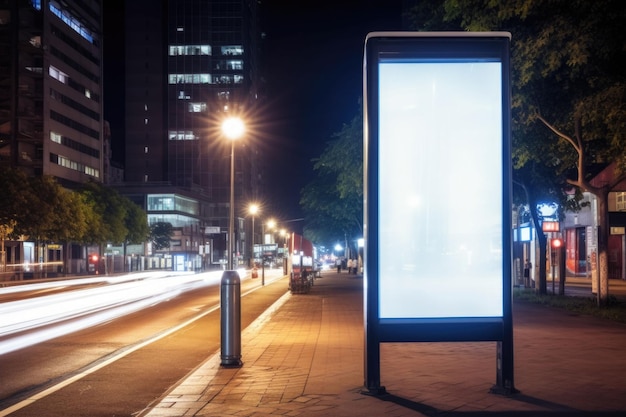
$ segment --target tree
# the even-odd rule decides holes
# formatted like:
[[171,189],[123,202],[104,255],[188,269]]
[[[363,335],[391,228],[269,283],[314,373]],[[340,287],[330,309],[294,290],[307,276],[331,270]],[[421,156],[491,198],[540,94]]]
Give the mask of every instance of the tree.
[[[626,141],[624,135],[626,120],[626,81],[623,69],[626,62],[626,34],[623,29],[626,19],[626,9],[619,0],[587,1],[548,0],[540,2],[529,0],[517,0],[509,2],[445,0],[435,3],[420,2],[408,16],[418,30],[434,29],[439,25],[471,31],[506,30],[512,32],[513,97],[512,101],[514,178],[529,191],[529,203],[534,210],[533,200],[557,193],[561,198],[567,188],[576,187],[578,197],[583,190],[594,194],[598,201],[598,249],[601,281],[598,297],[599,304],[606,304],[608,297],[608,207],[606,203],[609,191],[626,176]],[[592,187],[588,173],[591,166],[615,161],[616,173],[614,182],[601,187]],[[545,237],[540,237],[540,247],[545,250]],[[429,7],[437,11],[428,15]]]
[[8,226],[11,223],[11,232],[7,233],[7,237],[14,237],[20,235],[24,228],[24,221],[25,209],[30,207],[35,204],[36,206],[35,196],[31,191],[30,187],[26,186],[29,182],[29,178],[20,170],[13,169],[4,167],[0,167],[0,190],[2,194],[2,199],[0,199],[0,224]]
[[122,201],[126,208],[125,225],[128,231],[125,242],[131,244],[138,244],[143,243],[149,240],[151,235],[151,230],[148,224],[146,212],[142,208],[126,197],[120,196]]
[[39,241],[67,242],[76,239],[80,239],[84,233],[86,225],[81,202],[73,193],[59,185],[52,176],[40,176],[27,179],[27,187],[22,188],[24,205],[15,216],[17,223],[14,231],[21,235],[26,235]]
[[93,211],[94,215],[88,219],[88,231],[85,237],[85,242],[103,245],[108,242],[119,244],[125,242],[128,235],[128,231],[125,221],[128,208],[119,193],[113,189],[96,182],[89,182],[84,184],[81,193],[86,203],[90,206]]
[[308,238],[313,241],[334,243],[348,238],[352,241],[362,235],[363,201],[363,144],[362,115],[360,111],[349,124],[344,124],[341,130],[333,135],[333,140],[329,141],[327,146],[321,156],[313,161],[317,177],[302,190],[300,203],[307,218],[305,233]]
[[170,247],[170,242],[173,231],[172,223],[167,222],[156,222],[150,226],[150,240],[155,250],[160,250],[165,249]]

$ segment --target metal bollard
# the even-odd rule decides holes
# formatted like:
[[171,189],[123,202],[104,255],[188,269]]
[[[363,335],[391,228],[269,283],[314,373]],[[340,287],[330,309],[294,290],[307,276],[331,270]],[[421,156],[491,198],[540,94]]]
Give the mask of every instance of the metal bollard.
[[241,360],[241,299],[240,278],[237,271],[232,270],[224,271],[221,282],[221,366],[226,367],[241,367],[243,364]]

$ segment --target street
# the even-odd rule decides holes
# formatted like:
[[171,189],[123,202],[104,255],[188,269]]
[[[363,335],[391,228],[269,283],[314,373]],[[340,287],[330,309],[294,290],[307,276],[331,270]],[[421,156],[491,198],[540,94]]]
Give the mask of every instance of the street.
[[[0,386],[0,415],[24,416],[61,415],[65,416],[132,415],[137,413],[220,348],[219,284],[214,283],[186,291],[130,314],[81,330],[27,347],[0,355],[0,367],[2,371],[2,382]],[[262,287],[260,279],[242,279],[242,329],[246,326],[287,290],[287,282],[282,277],[282,270],[266,271],[266,286]]]

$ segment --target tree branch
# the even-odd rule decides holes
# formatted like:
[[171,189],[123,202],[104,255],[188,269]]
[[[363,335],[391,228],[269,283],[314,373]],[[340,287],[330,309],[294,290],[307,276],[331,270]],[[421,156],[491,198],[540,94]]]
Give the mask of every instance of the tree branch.
[[580,157],[582,153],[582,147],[579,140],[576,140],[567,135],[563,133],[557,129],[538,113],[537,116],[542,123],[547,127],[554,133],[561,138],[565,140],[572,145]]

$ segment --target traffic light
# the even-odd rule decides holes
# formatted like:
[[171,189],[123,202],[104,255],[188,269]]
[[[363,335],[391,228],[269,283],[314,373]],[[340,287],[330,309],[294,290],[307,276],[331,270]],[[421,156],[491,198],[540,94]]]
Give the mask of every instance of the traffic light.
[[551,248],[552,246],[551,255],[551,261],[554,265],[557,261],[557,254],[561,249],[563,245],[563,240],[560,238],[555,238],[551,240]]

